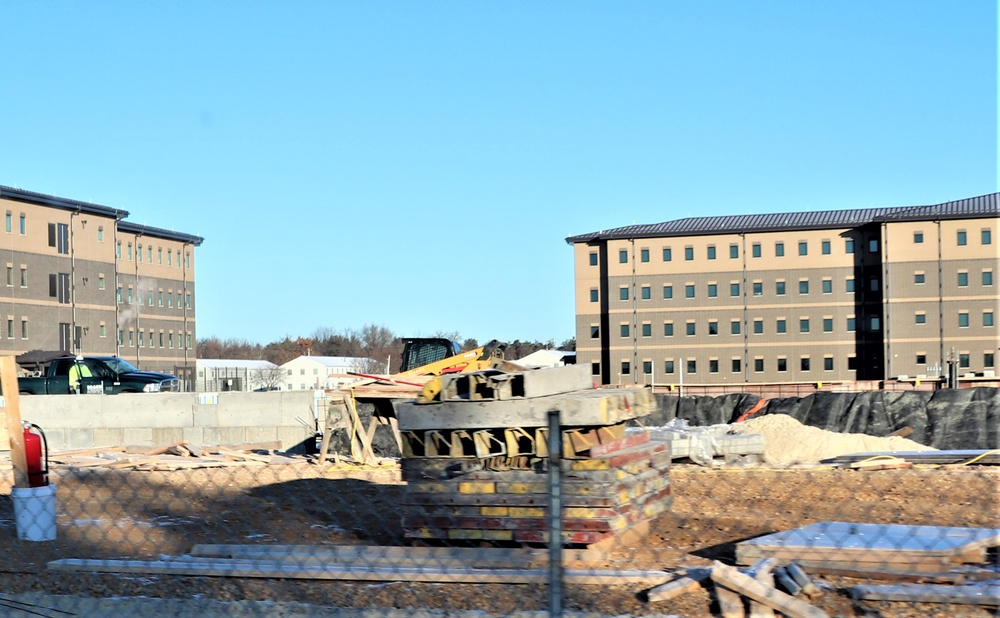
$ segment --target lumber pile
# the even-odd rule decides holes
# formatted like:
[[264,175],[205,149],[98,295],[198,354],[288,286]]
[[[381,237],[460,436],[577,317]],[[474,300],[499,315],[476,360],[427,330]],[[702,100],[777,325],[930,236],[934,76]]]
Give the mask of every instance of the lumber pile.
[[254,448],[250,445],[243,445],[251,448],[219,446],[198,446],[183,441],[150,449],[138,449],[134,447],[118,447],[55,452],[50,455],[50,463],[71,468],[89,468],[122,469],[141,471],[170,471],[186,469],[241,466],[283,465],[300,462],[300,459],[280,454],[270,448]]
[[625,422],[652,412],[656,404],[651,392],[645,389],[593,389],[587,366],[571,366],[512,374],[466,375],[443,378],[438,399],[430,402],[394,402],[403,444],[401,467],[407,485],[402,504],[404,534],[407,538],[499,542],[548,543],[547,520],[549,501],[549,412],[558,409],[561,455],[562,543],[573,545],[609,544],[641,537],[653,518],[670,507],[669,471],[671,456],[669,443],[651,441],[648,432],[626,435]]

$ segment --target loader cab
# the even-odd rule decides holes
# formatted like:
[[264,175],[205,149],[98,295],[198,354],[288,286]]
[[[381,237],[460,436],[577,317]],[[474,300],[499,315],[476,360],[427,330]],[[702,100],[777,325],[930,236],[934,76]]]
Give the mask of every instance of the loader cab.
[[460,353],[461,349],[459,344],[448,339],[442,338],[407,338],[404,342],[400,372],[404,372],[419,367],[431,364],[456,355]]

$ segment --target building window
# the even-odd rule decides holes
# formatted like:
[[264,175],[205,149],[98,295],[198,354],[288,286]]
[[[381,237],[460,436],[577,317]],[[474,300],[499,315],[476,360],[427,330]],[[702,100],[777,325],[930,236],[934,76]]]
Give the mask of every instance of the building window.
[[957,275],[957,281],[958,287],[968,287],[968,272],[959,272]]
[[731,361],[731,369],[732,373],[738,373],[742,370],[741,364],[741,360],[738,358],[733,358]]
[[624,249],[619,251],[619,262],[623,264],[627,263],[628,261],[628,254],[627,250],[624,250]]
[[688,321],[686,324],[686,332],[687,336],[692,336],[696,335],[696,323],[692,321]]
[[664,247],[662,251],[662,258],[664,262],[668,262],[672,261],[672,251],[670,247]]
[[991,229],[981,229],[981,245],[990,245],[992,241],[991,234]]
[[663,298],[668,300],[673,298],[672,285],[663,285]]
[[914,244],[922,244],[924,241],[924,237],[923,232],[917,231],[915,231],[913,235],[913,240]]
[[688,261],[694,261],[694,250],[692,246],[688,246],[684,248],[685,260]]
[[56,299],[61,304],[70,304],[70,277],[69,273],[57,273],[49,275],[49,296]]
[[914,273],[914,284],[921,285],[925,283],[925,273],[921,272]]
[[642,286],[641,291],[641,296],[642,300],[651,300],[651,290],[650,286]]
[[729,252],[731,259],[739,259],[739,248],[737,244],[731,244]]
[[805,280],[799,280],[799,295],[809,295],[809,282],[806,278]]
[[22,236],[26,235],[26,215],[22,212],[19,217],[19,232]]
[[14,321],[12,318],[8,318],[7,325],[7,338],[14,338]]
[[848,317],[846,321],[846,330],[849,332],[856,332],[856,317]]
[[103,226],[98,226],[97,234],[97,238],[98,242],[104,242],[104,230]]
[[595,252],[591,252],[589,255],[589,262],[590,266],[597,266],[598,264],[598,254]]
[[822,282],[822,294],[832,294],[832,279],[824,279]]
[[591,325],[591,339],[595,339],[599,338],[600,334],[600,329],[598,325]]
[[695,298],[695,286],[692,284],[685,284],[685,297],[691,299]]
[[716,247],[713,245],[709,245],[707,248],[707,256],[708,260],[715,260],[716,258]]
[[664,365],[664,372],[667,374],[675,374],[675,360],[665,360]]
[[629,375],[630,373],[630,362],[628,361],[622,361],[621,364],[621,374],[624,375]]
[[8,234],[12,233],[12,212],[7,210],[5,221],[5,229]]
[[761,243],[752,243],[752,258],[760,258],[762,254],[761,247]]
[[845,291],[848,293],[855,293],[855,281],[852,277],[845,280]]
[[710,320],[708,324],[708,335],[718,335],[719,331],[718,326],[718,320]]
[[810,322],[808,318],[800,318],[800,333],[806,333],[810,332]]
[[138,244],[136,250],[136,258],[137,262],[142,262],[143,260],[143,248],[141,244]]
[[600,374],[600,363],[598,362],[593,362],[591,363],[592,375],[597,376],[601,375]]
[[786,294],[786,281],[776,281],[776,288],[775,292],[777,296],[782,296]]
[[970,354],[966,353],[959,353],[959,366],[962,368],[970,368]]
[[168,266],[172,266],[172,250],[168,249],[167,252],[167,264]]
[[880,286],[879,279],[877,278],[871,278],[869,284],[870,282],[870,290],[874,292],[878,291],[880,290]]
[[798,241],[798,256],[804,256],[808,255],[808,245],[807,241]]
[[147,246],[147,262],[151,264],[153,263],[153,249],[152,245],[148,245],[150,246]]
[[719,372],[719,365],[717,359],[709,359],[709,372],[714,374]]
[[753,323],[753,330],[754,334],[763,334],[763,319],[755,319]]
[[780,241],[775,243],[775,257],[783,257],[785,253],[784,250],[784,243]]
[[652,361],[644,360],[643,363],[643,369],[644,375],[651,375],[652,373]]
[[157,248],[157,263],[161,265],[162,265],[163,261],[163,252],[162,248]]
[[786,321],[783,317],[776,320],[776,333],[781,334],[786,334]]
[[762,373],[764,370],[764,359],[759,357],[754,359],[754,371],[757,373]]
[[594,303],[599,302],[599,292],[596,288],[592,288],[590,291],[590,302]]
[[823,333],[833,333],[833,318],[823,318],[822,325],[823,323]]
[[697,371],[697,362],[693,359],[689,359],[687,362],[687,366],[686,370],[688,374],[695,374]]
[[985,269],[982,273],[982,286],[993,286],[993,272]]
[[640,251],[640,256],[641,262],[646,263],[650,262],[649,261],[649,249],[647,248],[642,248]]
[[671,322],[664,322],[664,336],[668,337],[672,337],[674,334],[674,324]]
[[132,243],[128,243],[127,246],[127,260],[130,261],[132,260],[133,248],[133,247]]
[[847,367],[849,371],[857,371],[857,357],[853,355],[847,357]]
[[878,239],[870,239],[868,243],[868,249],[869,253],[878,253],[879,249],[879,243]]
[[833,371],[834,367],[834,361],[833,357],[828,356],[823,358],[824,367],[824,371]]
[[716,298],[718,295],[717,288],[717,284],[711,282],[708,286],[708,298]]
[[116,303],[120,305],[123,301],[122,287],[118,286],[116,290]]
[[642,336],[645,337],[651,337],[651,323],[643,323],[642,326]]
[[845,241],[845,253],[850,254],[855,254],[855,243],[854,239],[848,238]]
[[752,283],[753,296],[762,296],[763,283],[758,281]]
[[982,322],[984,327],[994,327],[994,315],[993,311],[989,310],[985,310],[983,313],[983,320]]
[[621,324],[620,327],[620,337],[625,338],[629,337],[630,329],[628,324]]
[[186,293],[185,298],[185,305],[187,308],[191,308],[191,293]]
[[8,287],[13,287],[13,266],[9,264],[6,268],[6,282]]
[[993,352],[984,352],[984,367],[993,368],[995,361],[995,357]]
[[823,255],[827,255],[831,254],[831,244],[829,240],[822,240],[821,243],[821,252]]
[[880,317],[874,316],[870,318],[869,326],[870,331],[874,332],[880,330]]
[[915,324],[921,325],[922,324],[926,324],[926,314],[922,312],[915,314]]
[[787,372],[787,358],[777,358],[777,372]]
[[957,232],[957,246],[963,246],[967,245],[967,233],[964,229]]
[[69,255],[69,229],[67,224],[61,223],[50,223],[48,226],[48,246],[57,248],[57,253]]
[[159,307],[163,307],[164,305],[163,291],[161,289],[158,293],[157,304]]
[[629,300],[629,288],[627,287],[621,287],[620,290],[620,300],[625,301]]
[[741,332],[741,322],[738,320],[732,320],[731,323],[731,334],[735,335],[739,335]]
[[730,283],[730,293],[731,297],[740,297],[740,283]]
[[800,371],[810,371],[810,357],[800,357]]
[[26,266],[21,266],[20,271],[20,286],[25,289],[28,285],[28,272]]

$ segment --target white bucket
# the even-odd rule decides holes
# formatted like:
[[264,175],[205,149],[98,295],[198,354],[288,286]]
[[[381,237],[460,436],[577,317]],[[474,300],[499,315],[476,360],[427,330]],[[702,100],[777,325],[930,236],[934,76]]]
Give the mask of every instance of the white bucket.
[[23,540],[34,541],[48,541],[56,539],[56,488],[53,483],[42,487],[22,488],[15,487],[11,489],[18,537]]

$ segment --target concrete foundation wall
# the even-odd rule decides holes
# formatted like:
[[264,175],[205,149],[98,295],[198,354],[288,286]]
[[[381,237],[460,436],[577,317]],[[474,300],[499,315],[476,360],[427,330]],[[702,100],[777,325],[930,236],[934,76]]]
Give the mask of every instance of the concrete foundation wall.
[[278,443],[281,450],[294,450],[313,438],[315,400],[313,391],[279,391],[261,393],[227,392],[215,394],[201,393],[163,393],[157,394],[20,396],[21,418],[42,427],[52,451],[135,445],[153,447],[166,445],[185,440],[194,445],[235,445],[249,443]]

